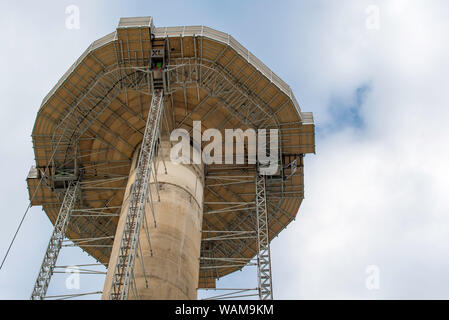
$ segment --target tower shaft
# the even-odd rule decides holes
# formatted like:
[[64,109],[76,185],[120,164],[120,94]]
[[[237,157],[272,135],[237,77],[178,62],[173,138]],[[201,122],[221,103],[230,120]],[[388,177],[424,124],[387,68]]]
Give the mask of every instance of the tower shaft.
[[[201,230],[203,215],[203,194],[204,182],[203,169],[201,165],[193,165],[175,164],[170,161],[170,142],[164,139],[160,146],[157,159],[154,165],[157,179],[151,178],[149,196],[153,199],[147,199],[144,214],[140,228],[139,240],[129,287],[128,299],[197,299],[196,290],[198,286],[201,236]],[[126,222],[125,214],[130,205],[130,190],[136,179],[136,165],[139,152],[135,152],[122,207],[122,213],[118,224],[103,292],[103,299],[109,299],[113,280],[113,272],[120,248],[120,240],[123,234]]]

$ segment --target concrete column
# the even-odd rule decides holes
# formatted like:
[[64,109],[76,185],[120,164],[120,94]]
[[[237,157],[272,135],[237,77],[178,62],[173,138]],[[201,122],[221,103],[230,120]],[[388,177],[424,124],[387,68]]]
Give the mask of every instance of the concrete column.
[[[199,264],[203,207],[203,198],[204,176],[202,165],[192,165],[174,164],[169,160],[170,150],[170,142],[165,140],[161,144],[167,170],[166,173],[161,156],[157,164],[157,178],[159,186],[160,202],[157,194],[156,185],[153,180],[151,185],[156,223],[155,229],[150,203],[148,203],[145,211],[150,237],[153,256],[151,256],[149,243],[143,225],[140,231],[140,242],[143,253],[143,267],[140,258],[136,259],[134,269],[139,299],[196,299],[199,274]],[[122,233],[130,199],[129,194],[131,186],[135,179],[137,158],[139,153],[139,148],[135,153],[130,173],[111,255],[103,293],[103,299],[109,299],[110,289]],[[135,299],[131,289],[128,298]],[[146,282],[143,268],[146,275]]]

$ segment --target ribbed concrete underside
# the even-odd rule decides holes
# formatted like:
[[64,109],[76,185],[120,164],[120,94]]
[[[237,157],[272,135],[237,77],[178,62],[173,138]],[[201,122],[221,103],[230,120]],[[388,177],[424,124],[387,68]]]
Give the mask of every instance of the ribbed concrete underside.
[[[315,151],[313,118],[311,114],[302,112],[288,85],[229,35],[206,27],[155,28],[152,42],[149,26],[134,22],[94,42],[76,62],[44,100],[37,117],[33,132],[33,141],[37,170],[26,179],[32,197],[42,174],[51,175],[51,161],[71,163],[70,153],[53,142],[63,133],[79,138],[76,143],[78,165],[83,169],[81,205],[83,209],[100,211],[105,214],[118,214],[122,211],[134,151],[141,142],[151,97],[145,71],[148,67],[149,52],[153,46],[164,44],[167,51],[166,64],[170,80],[162,122],[164,134],[176,128],[184,128],[190,131],[194,120],[202,120],[201,132],[209,128],[217,128],[222,132],[227,128],[278,128],[280,133],[280,156],[283,165],[294,159]],[[204,182],[204,212],[202,224],[202,231],[239,230],[254,230],[254,212],[250,203],[254,201],[254,166],[246,165],[212,165],[207,167]],[[274,237],[294,219],[302,202],[304,191],[303,167],[299,166],[293,175],[284,180],[291,172],[287,168],[271,180],[267,192],[270,238]],[[68,236],[74,240],[84,238],[106,238],[97,242],[100,247],[80,245],[82,249],[104,264],[110,262],[112,238],[116,234],[119,217],[84,217],[80,215],[70,222]],[[214,258],[229,257],[251,259],[257,250],[255,238],[215,242],[201,241],[201,256]],[[53,224],[61,204],[61,193],[52,191],[50,182],[46,180],[38,189],[32,204],[42,206]],[[238,267],[200,269],[198,287],[215,287],[215,279],[242,268]],[[249,203],[246,209],[219,215],[207,213],[228,207],[218,202]],[[203,233],[203,239],[215,235]],[[57,157],[51,157],[56,149]]]
[[[150,188],[153,196],[154,216],[149,201],[146,207],[146,217],[140,231],[140,246],[134,268],[136,291],[138,295],[134,295],[134,290],[130,290],[129,299],[196,299],[199,273],[201,234],[201,227],[203,215],[203,188],[204,182],[203,169],[201,165],[190,165],[174,164],[169,160],[170,148],[170,142],[164,141],[162,147],[166,158],[164,163],[161,158],[157,164],[157,175],[158,191],[153,178]],[[137,149],[135,153],[122,208],[122,213],[119,221],[113,246],[103,293],[103,299],[109,299],[112,278],[122,235],[126,212],[129,206],[129,193],[136,174],[136,161],[139,153]],[[145,229],[148,228],[149,238]]]

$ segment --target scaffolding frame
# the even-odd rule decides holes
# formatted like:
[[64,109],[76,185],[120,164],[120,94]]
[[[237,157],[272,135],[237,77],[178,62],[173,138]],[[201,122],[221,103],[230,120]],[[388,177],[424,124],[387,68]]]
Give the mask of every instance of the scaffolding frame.
[[38,276],[31,295],[31,300],[41,300],[45,297],[51,278],[53,274],[57,259],[63,243],[70,217],[75,207],[79,194],[79,182],[75,182],[70,184],[66,192],[57,218],[55,223],[53,232],[50,239]]
[[[217,128],[222,129],[234,118],[247,127],[279,128],[281,149],[293,130],[298,130],[303,123],[303,115],[289,87],[254,56],[230,36],[206,27],[181,27],[177,29],[156,28],[152,31],[158,40],[164,39],[167,53],[164,88],[171,108],[167,108],[167,114],[172,113],[173,120],[165,115],[165,121],[171,120],[174,127],[189,126],[190,116],[203,107],[209,108],[200,120],[204,120],[212,115],[217,108],[224,108],[230,113]],[[69,164],[81,163],[88,154],[72,147],[84,139],[100,140],[102,147],[88,152],[104,153],[114,149],[122,158],[114,160],[117,166],[129,167],[129,156],[88,128],[94,124],[124,144],[129,145],[125,138],[109,129],[99,118],[105,111],[139,134],[145,135],[129,121],[120,117],[119,111],[123,111],[141,119],[143,125],[143,112],[145,108],[140,101],[141,94],[150,96],[154,87],[151,70],[143,52],[130,50],[129,42],[138,41],[124,38],[115,43],[110,58],[116,62],[106,68],[95,54],[92,46],[82,57],[92,57],[102,69],[93,77],[72,85],[73,91],[67,99],[54,95],[65,107],[66,111],[53,134],[46,138],[55,154],[55,167],[63,168]],[[250,194],[256,198],[254,202],[242,201],[229,205],[223,209],[213,209],[214,203],[206,203],[204,214],[219,215],[240,212],[239,216],[230,221],[219,220],[219,224],[210,226],[206,231],[216,230],[220,226],[224,226],[227,233],[216,234],[202,240],[212,243],[220,243],[206,255],[214,260],[201,259],[201,263],[208,263],[208,269],[219,278],[218,269],[222,269],[223,260],[217,260],[219,256],[238,268],[252,264],[251,259],[238,260],[240,252],[249,251],[265,263],[260,253],[260,244],[269,250],[269,239],[274,237],[279,231],[268,230],[268,225],[274,224],[281,226],[286,223],[277,221],[280,216],[291,221],[295,217],[280,206],[286,198],[303,199],[303,187],[294,188],[281,179],[268,178],[263,185],[265,201],[258,201],[257,191]],[[88,178],[92,178],[94,172],[103,173],[103,163],[91,163],[86,160],[83,164],[83,181],[80,189],[86,193],[90,190],[109,191],[119,191],[124,189],[126,184],[119,187],[104,187],[99,183],[95,185],[89,184]],[[270,103],[280,96],[282,92],[289,96],[301,120],[280,123],[276,115],[286,108],[290,101],[286,102],[273,111]],[[223,178],[207,187],[207,192],[214,193],[215,186],[223,188],[232,195],[232,184],[255,184],[252,172],[245,178],[224,177],[229,172],[223,172]],[[118,210],[110,213],[107,200],[97,209],[86,209],[73,215],[77,218],[86,217],[97,219],[118,216]],[[175,103],[185,103],[186,111],[185,117],[180,121],[174,118],[174,94],[177,90],[184,93],[184,101],[180,100]],[[246,59],[245,64],[232,75],[227,68],[232,65],[238,55],[228,60],[227,55],[234,50]],[[128,107],[127,89],[131,89],[139,94],[140,114]],[[206,59],[215,49],[203,41],[206,37],[227,44],[213,60]],[[183,51],[183,37],[194,37],[194,56],[187,57]],[[186,94],[188,88],[197,88],[198,102],[193,108],[189,108]],[[115,229],[110,219],[94,237],[115,235]],[[84,224],[75,225],[80,235],[91,230],[87,218]],[[270,80],[265,87],[256,90],[256,84],[262,77]],[[116,39],[116,35],[100,40],[96,45],[103,45]],[[272,83],[281,90],[272,96],[268,95]],[[204,103],[211,96],[219,101],[215,106]],[[174,37],[179,37],[182,46],[171,46]],[[100,248],[106,258],[110,253],[110,246]],[[77,75],[76,64],[82,62],[80,58],[69,72]],[[118,102],[119,108],[115,110],[109,107],[112,101]],[[266,216],[266,231],[260,218]],[[121,99],[118,94],[125,90],[125,98]],[[206,93],[206,97],[200,100],[200,91]],[[83,65],[94,73],[92,65]],[[128,176],[116,176],[126,182]],[[132,285],[132,281],[128,281],[126,293]],[[253,67],[255,71],[245,74],[246,70]],[[257,248],[251,246],[256,238]],[[132,270],[125,275],[132,278]],[[54,206],[60,205],[60,201],[55,201]],[[115,298],[123,298],[120,292]],[[86,81],[88,91],[83,88]],[[48,148],[35,145],[35,148]],[[299,169],[296,174],[303,174]],[[290,145],[285,148],[298,147]],[[271,279],[269,287],[272,292]],[[258,179],[256,172],[256,188]]]
[[[147,122],[136,169],[136,177],[131,189],[131,198],[129,207],[126,213],[125,223],[113,276],[111,290],[109,298],[112,300],[127,300],[130,287],[134,282],[134,263],[139,240],[140,228],[142,220],[145,215],[145,206],[147,202],[148,192],[150,192],[150,206],[154,216],[154,211],[150,187],[150,176],[152,173],[153,157],[159,130],[159,124],[163,107],[163,90],[156,90],[153,95]],[[134,289],[136,290],[134,283]]]
[[259,174],[256,177],[256,208],[257,230],[257,236],[258,250],[257,255],[258,277],[259,300],[273,300],[271,261],[269,231],[267,206],[266,195],[266,176]]
[[[227,62],[225,66],[219,66],[216,60],[224,56],[225,50],[213,61],[205,59],[203,55],[208,49],[202,46],[197,46],[194,58],[185,58],[182,53],[167,59],[167,68],[164,72],[167,83],[167,94],[171,102],[171,108],[173,113],[173,93],[178,90],[184,91],[188,88],[200,88],[208,93],[208,97],[214,97],[218,99],[218,105],[223,106],[230,112],[229,116],[223,120],[219,128],[224,128],[231,118],[237,118],[242,124],[252,126],[263,125],[279,111],[273,113],[269,106],[271,101],[263,101],[255,95],[253,87],[249,85],[250,82],[261,77],[262,75],[252,74],[244,81],[238,81],[236,77],[224,72],[226,67],[232,64],[232,61]],[[91,86],[95,86],[95,89],[90,90],[81,97],[73,108],[67,104],[67,113],[63,121],[65,128],[61,122],[51,139],[52,149],[56,150],[55,161],[59,164],[63,164],[67,161],[66,157],[69,145],[77,143],[76,139],[80,140],[83,132],[90,136],[89,130],[86,125],[78,126],[80,116],[87,114],[84,121],[88,123],[95,123],[101,126],[103,130],[123,141],[122,137],[118,137],[97,119],[103,111],[108,110],[107,105],[115,96],[118,88],[130,88],[141,94],[149,94],[148,88],[151,88],[151,71],[144,61],[137,60],[132,63],[137,63],[137,67],[125,66],[125,59],[117,59],[117,64],[106,69],[91,81]],[[101,169],[101,164],[91,164],[87,161],[84,165],[84,179],[90,178],[90,171]],[[289,123],[278,123],[275,127],[281,131],[292,129],[282,127],[292,125],[301,126],[300,122],[291,122]],[[289,195],[284,192],[284,183],[280,183],[277,193],[279,199],[286,199]],[[186,115],[185,119],[176,123],[179,128],[197,108],[201,107],[202,103],[200,101],[195,108]],[[104,152],[117,149],[106,141],[99,140],[108,147],[95,152]],[[120,166],[123,161],[123,166],[129,165],[129,158],[123,154],[123,160],[116,160]],[[208,111],[200,121],[211,115],[217,107],[217,104]],[[131,112],[126,102],[119,102],[122,109]],[[119,57],[123,49],[120,44],[116,49],[115,54]],[[123,123],[134,130],[139,131],[127,121],[122,119]],[[74,133],[70,141],[65,138],[72,129]],[[170,37],[166,36],[167,47],[170,48]],[[195,43],[202,43],[201,38],[196,38]],[[102,139],[92,133],[92,139]],[[107,91],[107,87],[113,85],[113,90]],[[95,108],[91,108],[93,102],[97,102]],[[80,157],[80,150],[74,157]],[[259,95],[264,94],[265,90],[257,93]],[[105,250],[103,255],[107,255],[109,251]],[[111,229],[109,233],[115,232]],[[248,65],[252,64],[248,60]],[[87,191],[87,187],[82,189]],[[284,105],[279,109],[283,109]]]

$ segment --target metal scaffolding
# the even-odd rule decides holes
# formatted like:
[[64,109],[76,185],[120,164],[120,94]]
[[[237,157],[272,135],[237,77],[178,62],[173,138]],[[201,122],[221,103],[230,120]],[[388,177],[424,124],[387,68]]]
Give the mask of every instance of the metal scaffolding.
[[[163,90],[156,90],[153,95],[147,122],[138,161],[135,181],[131,188],[131,198],[128,210],[126,214],[126,219],[116,264],[113,276],[112,285],[110,295],[110,300],[126,300],[128,296],[130,285],[130,280],[134,278],[134,262],[136,255],[136,248],[138,247],[140,228],[142,218],[145,214],[145,207],[147,199],[148,191],[151,193],[149,184],[152,171],[153,157],[155,147],[159,131],[159,124],[163,106]],[[154,216],[153,205],[151,202],[151,208]],[[150,195],[150,202],[152,200]]]
[[273,299],[272,288],[271,258],[270,253],[270,245],[269,234],[268,219],[266,195],[266,176],[258,174],[256,177],[256,205],[257,227],[257,233],[258,251],[257,255],[259,300],[269,300]]
[[[270,243],[267,201],[266,176],[257,173],[255,177],[255,207],[251,203],[228,203],[229,207],[218,210],[209,210],[205,214],[214,214],[227,212],[231,212],[237,210],[250,210],[253,214],[255,209],[256,221],[253,225],[256,231],[246,231],[242,230],[226,231],[213,230],[203,231],[203,233],[216,235],[202,239],[205,241],[220,241],[223,245],[225,241],[234,240],[240,240],[257,239],[256,263],[243,258],[223,257],[219,258],[212,255],[201,257],[202,265],[199,269],[213,271],[222,268],[253,266],[257,265],[257,278],[258,286],[256,289],[260,300],[273,300]],[[237,288],[235,289],[225,289],[230,290],[227,294],[206,298],[208,299],[238,298],[242,296],[237,294],[248,291],[255,290],[250,288]],[[244,297],[255,296],[252,294],[243,296]],[[247,182],[247,180],[242,180],[239,182]],[[213,290],[225,290],[221,288]],[[213,203],[210,202],[205,205]]]
[[[204,209],[200,264],[200,284],[209,289],[215,285],[215,280],[246,266],[257,266],[258,288],[249,290],[256,290],[260,299],[273,299],[269,241],[279,234],[295,217],[304,194],[302,158],[308,139],[313,133],[302,129],[305,124],[314,124],[310,114],[302,113],[289,86],[231,36],[206,27],[140,28],[124,28],[92,44],[89,48],[44,100],[45,112],[40,112],[41,122],[36,128],[52,128],[48,132],[43,129],[32,134],[37,163],[49,161],[47,168],[37,165],[36,176],[32,178],[29,187],[39,189],[33,205],[43,204],[48,215],[53,217],[61,206],[55,231],[65,206],[59,194],[76,181],[80,203],[71,215],[70,225],[66,220],[64,227],[71,236],[73,244],[79,246],[104,265],[109,263],[130,169],[132,157],[137,141],[142,141],[137,167],[136,179],[130,190],[130,206],[124,214],[126,220],[116,264],[111,262],[113,277],[109,299],[127,299],[130,289],[137,296],[133,271],[135,260],[140,258],[139,235],[141,225],[150,241],[144,213],[145,202],[151,192],[149,180],[152,173],[157,186],[155,170],[156,144],[163,124],[168,132],[181,127],[191,133],[193,129],[192,121],[203,121],[203,129],[214,128],[223,131],[229,127],[279,129],[280,172],[273,176],[259,175],[256,165],[226,166],[211,165],[205,168]],[[46,260],[50,244],[31,298],[41,290],[40,298],[44,297],[53,270]],[[163,59],[162,80],[154,80],[153,49],[161,50]],[[42,177],[43,185],[35,187],[31,182]],[[55,259],[61,247],[70,246],[61,241]],[[226,293],[218,298],[229,297],[233,294]],[[43,192],[51,190],[51,197]],[[154,209],[151,202],[150,209],[154,215]]]
[[45,295],[49,285],[51,277],[53,274],[57,259],[63,243],[69,220],[79,196],[79,182],[75,182],[70,184],[65,194],[54,228],[54,230],[51,237],[35,285],[31,297],[32,300],[41,300],[45,298]]

